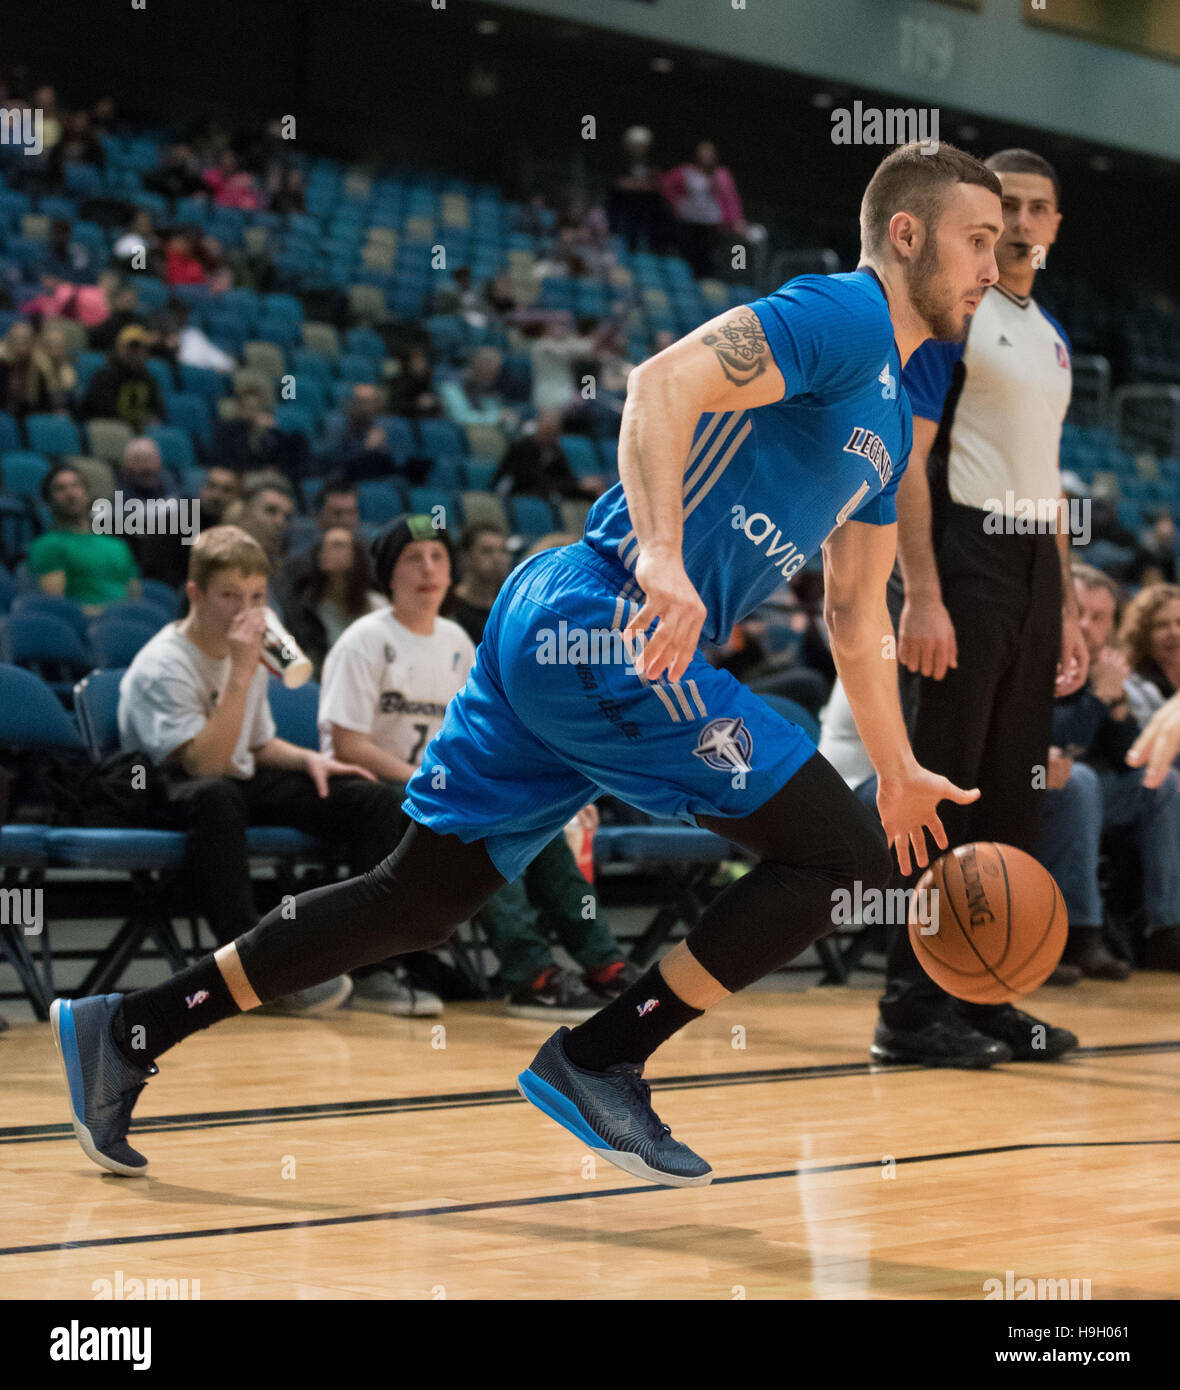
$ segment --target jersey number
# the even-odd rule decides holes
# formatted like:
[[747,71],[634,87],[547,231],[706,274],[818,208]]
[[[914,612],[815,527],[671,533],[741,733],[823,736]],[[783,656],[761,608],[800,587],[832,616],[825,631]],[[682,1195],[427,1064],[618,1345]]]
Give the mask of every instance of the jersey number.
[[418,732],[418,737],[408,760],[412,766],[416,767],[425,744],[429,725],[427,724],[416,724],[412,727]]
[[862,500],[869,489],[869,483],[863,481],[859,489],[837,514],[836,525],[838,527],[843,525]]

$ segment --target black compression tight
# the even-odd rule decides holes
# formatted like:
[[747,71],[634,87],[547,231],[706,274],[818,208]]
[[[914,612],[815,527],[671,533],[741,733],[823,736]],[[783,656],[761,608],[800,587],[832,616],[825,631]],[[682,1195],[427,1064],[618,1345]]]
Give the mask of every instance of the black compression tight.
[[276,908],[236,941],[238,954],[250,984],[263,1004],[348,972],[396,956],[437,946],[446,940],[460,923],[472,916],[506,882],[493,865],[482,840],[466,845],[454,835],[439,835],[414,821],[393,853],[364,875],[297,895],[292,909]]
[[720,894],[707,907],[685,941],[693,957],[726,989],[735,993],[795,958],[812,943],[833,931],[834,894],[859,882],[864,890],[886,887],[892,874],[892,854],[878,817],[861,804],[828,762],[817,752],[775,795],[749,816],[738,819],[698,817],[698,824],[750,849],[761,862]]
[[[771,799],[749,816],[737,818],[698,817],[698,824],[748,848],[761,862],[712,901],[686,940],[697,961],[730,992],[738,991],[792,959],[833,928],[833,894],[859,881],[864,889],[885,887],[891,876],[891,854],[877,817],[860,803],[830,765],[817,752]],[[293,912],[277,907],[235,943],[245,974],[263,1004],[365,965],[441,944],[504,883],[481,840],[466,845],[454,835],[441,836],[414,822],[394,853],[365,875],[298,895]]]

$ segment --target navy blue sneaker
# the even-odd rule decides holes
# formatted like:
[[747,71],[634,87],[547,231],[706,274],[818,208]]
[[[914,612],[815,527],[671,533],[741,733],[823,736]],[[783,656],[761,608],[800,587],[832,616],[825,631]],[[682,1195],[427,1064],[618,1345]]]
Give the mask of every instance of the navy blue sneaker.
[[125,1142],[132,1110],[148,1078],[159,1073],[154,1062],[144,1069],[127,1062],[111,1034],[111,1019],[122,998],[118,993],[73,1000],[56,999],[51,1005],[50,1020],[65,1078],[74,1132],[87,1156],[100,1167],[122,1176],[142,1176],[148,1160]]
[[677,1186],[703,1186],[711,1183],[713,1169],[685,1145],[673,1139],[650,1105],[650,1086],[642,1080],[642,1064],[616,1063],[600,1074],[579,1069],[567,1058],[563,1043],[570,1030],[563,1026],[546,1041],[527,1070],[518,1075],[517,1088],[524,1098],[609,1161],[630,1174],[658,1184]]

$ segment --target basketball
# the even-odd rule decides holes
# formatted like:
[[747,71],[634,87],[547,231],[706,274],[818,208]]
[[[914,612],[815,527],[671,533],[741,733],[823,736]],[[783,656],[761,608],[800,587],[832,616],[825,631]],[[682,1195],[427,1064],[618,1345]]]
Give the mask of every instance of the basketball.
[[1054,877],[1032,856],[1010,845],[983,842],[965,844],[941,856],[921,877],[909,906],[908,930],[916,956],[931,979],[955,997],[972,1003],[1002,1004],[1040,987],[1056,966],[1066,944],[1068,925],[1065,903]]

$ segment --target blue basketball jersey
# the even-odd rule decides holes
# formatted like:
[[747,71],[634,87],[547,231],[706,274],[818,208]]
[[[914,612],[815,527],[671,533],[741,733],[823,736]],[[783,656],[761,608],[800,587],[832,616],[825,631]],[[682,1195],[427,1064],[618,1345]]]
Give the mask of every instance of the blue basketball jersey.
[[[781,401],[752,409],[700,415],[683,480],[683,556],[686,573],[708,609],[700,640],[724,643],[734,625],[802,567],[833,529],[849,518],[882,526],[897,521],[895,493],[912,445],[912,416],[901,382],[901,364],[883,289],[872,270],[827,276],[801,276],[747,306],[757,316],[786,385]],[[633,572],[639,549],[621,482],[597,500],[588,517],[584,540],[599,553]],[[620,592],[624,600],[638,600],[642,595],[634,579]]]

